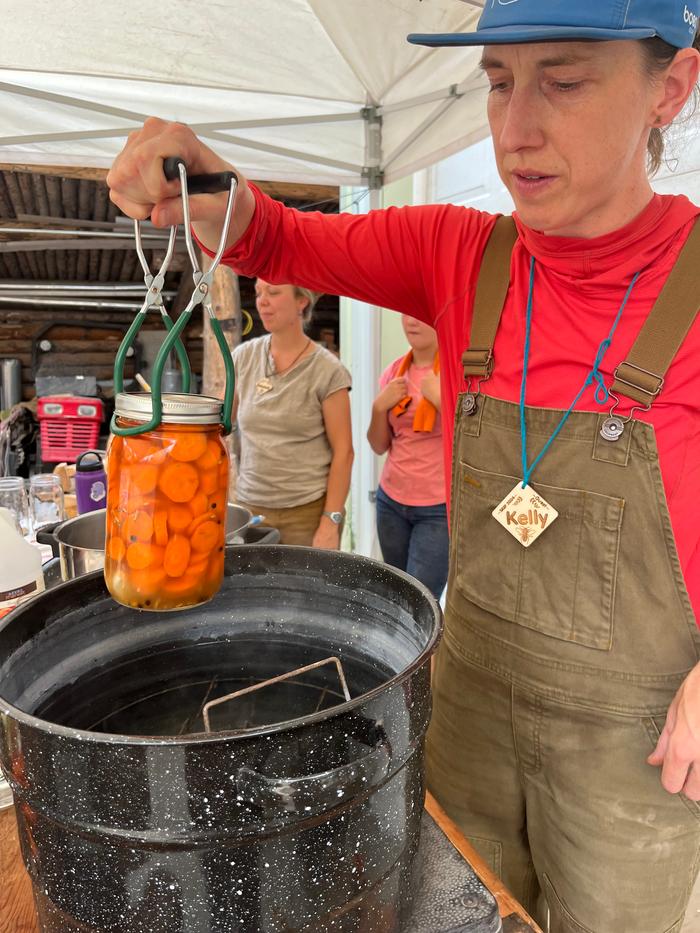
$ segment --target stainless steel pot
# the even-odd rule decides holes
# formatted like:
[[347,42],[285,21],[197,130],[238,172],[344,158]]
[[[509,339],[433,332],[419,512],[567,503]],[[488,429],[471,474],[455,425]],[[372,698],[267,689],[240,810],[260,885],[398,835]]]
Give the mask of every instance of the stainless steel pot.
[[104,564],[105,522],[106,510],[102,509],[87,513],[59,524],[53,529],[53,534],[58,543],[62,580],[67,581],[92,571],[102,569]]
[[[102,569],[104,565],[104,553],[106,510],[102,509],[86,513],[54,526],[51,530],[42,532],[37,536],[40,541],[51,544],[59,552],[62,581],[69,581],[90,572]],[[252,513],[244,507],[229,503],[227,510],[227,530],[232,531],[246,525],[252,519]],[[268,543],[277,543],[279,536],[274,540]]]

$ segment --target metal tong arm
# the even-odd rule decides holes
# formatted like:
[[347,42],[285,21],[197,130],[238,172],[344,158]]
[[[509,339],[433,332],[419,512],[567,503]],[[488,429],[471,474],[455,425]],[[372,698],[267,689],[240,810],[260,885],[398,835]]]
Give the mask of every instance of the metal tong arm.
[[[136,251],[144,273],[144,281],[147,289],[147,293],[141,308],[124,337],[115,358],[114,371],[114,387],[115,393],[123,391],[123,377],[125,364],[128,353],[149,311],[153,308],[159,310],[166,330],[171,331],[173,323],[164,306],[162,295],[166,273],[174,253],[177,227],[171,227],[167,252],[156,276],[151,273],[142,245],[140,221],[134,220],[134,231]],[[183,374],[183,387],[185,392],[189,391],[191,376],[191,366],[184,346],[179,339],[175,346]]]
[[[167,358],[175,342],[186,326],[195,308],[206,300],[206,309],[223,359],[226,376],[226,382],[222,422],[225,435],[231,432],[231,416],[235,387],[235,376],[232,357],[219,323],[214,314],[208,300],[215,272],[226,247],[238,180],[234,172],[214,176],[218,185],[228,182],[228,199],[223,227],[217,253],[206,273],[200,269],[192,234],[189,200],[189,183],[185,164],[181,159],[167,160],[168,165],[163,168],[172,171],[175,166],[179,174],[181,185],[186,243],[193,269],[194,290],[189,302],[163,343],[154,361],[152,388],[152,421],[140,430],[151,430],[159,424],[162,415],[161,376]],[[200,179],[207,176],[194,176]]]
[[[183,221],[187,248],[193,271],[194,292],[182,316],[189,315],[199,303],[203,303],[223,359],[226,378],[222,422],[225,434],[231,433],[231,418],[235,389],[235,374],[232,356],[219,322],[211,306],[210,295],[215,273],[226,247],[238,184],[238,177],[234,171],[188,177],[185,162],[177,157],[164,160],[164,172],[170,179],[177,170],[180,179],[183,205]],[[189,199],[190,193],[213,193],[228,189],[227,205],[218,249],[206,273],[201,270],[193,238]]]
[[[142,246],[140,222],[136,219],[134,223],[137,254],[144,273],[144,279],[152,299],[149,305],[157,307],[160,311],[165,328],[169,332],[174,325],[164,305],[161,294],[165,283],[165,275],[174,253],[177,230],[177,225],[171,227],[167,252],[160,269],[155,278],[151,273]],[[191,368],[188,356],[182,340],[178,339],[175,344],[175,350],[179,360],[182,372],[183,392],[189,392],[191,383]]]

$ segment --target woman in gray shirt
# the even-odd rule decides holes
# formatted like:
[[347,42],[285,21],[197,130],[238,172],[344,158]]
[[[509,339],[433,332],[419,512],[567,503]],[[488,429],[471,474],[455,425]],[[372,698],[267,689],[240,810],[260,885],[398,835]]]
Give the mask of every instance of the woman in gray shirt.
[[353,459],[349,396],[351,378],[347,369],[332,353],[314,343],[305,333],[317,295],[294,285],[274,285],[258,279],[256,283],[256,306],[267,335],[240,344],[233,353],[236,376],[234,415],[240,436],[240,452],[237,501],[254,512],[266,515],[266,523],[280,529],[283,543],[338,548]]

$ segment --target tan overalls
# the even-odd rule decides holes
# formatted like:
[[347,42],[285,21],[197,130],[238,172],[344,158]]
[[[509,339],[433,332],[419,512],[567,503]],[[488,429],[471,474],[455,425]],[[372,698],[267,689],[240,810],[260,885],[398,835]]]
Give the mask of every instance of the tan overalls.
[[[445,635],[436,663],[433,718],[428,738],[428,787],[531,914],[546,924],[541,894],[547,899],[551,933],[674,933],[679,932],[700,856],[700,805],[662,790],[659,771],[644,762],[654,748],[669,705],[686,674],[700,660],[700,637],[680,568],[662,482],[653,427],[632,418],[616,441],[607,440],[599,433],[608,413],[573,412],[536,471],[532,485],[559,513],[558,519],[527,549],[503,529],[490,514],[521,478],[518,405],[483,396],[464,393],[458,401],[454,441],[450,560]],[[698,224],[626,362],[618,367],[614,389],[643,406],[654,401],[665,372],[696,314],[700,289],[700,224]],[[507,286],[510,250],[515,234],[504,218],[496,228],[482,265],[469,350],[464,354],[465,376],[489,377],[489,360]],[[541,449],[561,419],[562,411],[527,407],[527,423],[533,451]]]

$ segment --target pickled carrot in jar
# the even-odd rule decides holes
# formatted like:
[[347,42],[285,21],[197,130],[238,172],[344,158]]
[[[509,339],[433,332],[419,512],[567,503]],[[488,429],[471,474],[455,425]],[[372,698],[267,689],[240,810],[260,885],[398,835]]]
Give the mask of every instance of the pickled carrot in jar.
[[[168,398],[177,399],[177,412],[181,412],[191,398],[201,405],[202,396],[163,396],[163,421],[156,430],[133,436],[113,436],[110,442],[105,560],[105,580],[112,596],[123,605],[152,610],[176,610],[208,601],[219,589],[223,575],[226,506],[228,487],[228,454],[221,435],[219,400],[205,399],[213,408],[208,423],[171,420],[168,410]],[[150,411],[133,410],[151,396],[133,396],[122,393],[117,397],[117,422],[122,428],[150,420]]]

